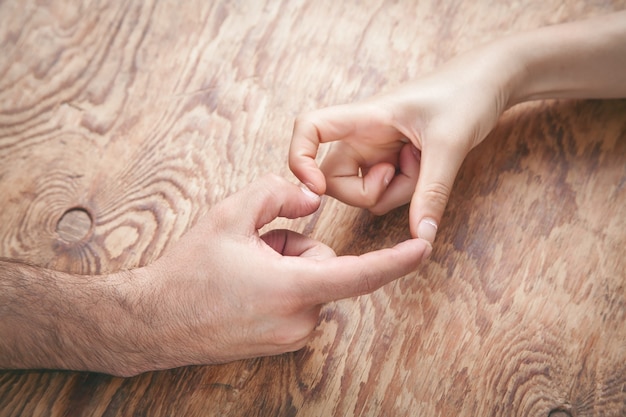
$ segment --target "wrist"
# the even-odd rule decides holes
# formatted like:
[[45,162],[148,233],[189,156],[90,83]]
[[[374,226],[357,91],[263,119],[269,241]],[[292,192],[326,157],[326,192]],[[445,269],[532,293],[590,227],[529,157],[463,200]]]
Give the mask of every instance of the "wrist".
[[106,287],[103,292],[102,306],[92,310],[90,315],[94,326],[98,333],[97,339],[87,347],[87,352],[92,352],[92,359],[95,353],[100,362],[90,362],[88,369],[120,376],[131,376],[144,372],[156,369],[156,365],[150,362],[149,358],[154,356],[155,342],[149,337],[153,333],[150,328],[151,312],[149,308],[154,295],[150,289],[151,273],[148,267],[143,267],[130,270],[117,272],[106,276]]
[[476,68],[477,73],[490,79],[491,84],[498,99],[498,115],[511,107],[527,100],[527,90],[529,77],[529,71],[528,64],[522,52],[523,46],[523,42],[517,36],[513,36],[490,43],[479,50],[478,56],[473,59],[486,64],[479,64]]
[[102,276],[80,276],[13,262],[0,260],[1,275],[0,280],[0,367],[7,369],[58,369],[98,371],[113,374],[132,374],[133,369],[128,370],[126,362],[133,357],[133,348],[128,344],[129,340],[137,341],[141,334],[137,321],[133,318],[137,305],[136,276],[134,272],[125,272]]
[[527,101],[543,99],[591,99],[620,98],[626,96],[626,72],[622,71],[626,63],[626,27],[623,22],[626,17],[626,12],[622,12],[581,21],[554,25],[511,36],[498,42],[502,45],[502,56],[511,61],[516,72],[515,79],[511,86],[510,105]]
[[553,81],[547,64],[552,58],[548,49],[541,45],[542,40],[536,31],[511,36],[502,40],[502,55],[512,62],[513,74],[511,78],[509,101],[509,107],[521,103],[534,100],[548,98],[554,95],[554,90],[558,88]]
[[[57,345],[51,343],[59,363],[53,364],[53,368],[99,372],[122,376],[135,375],[144,369],[140,366],[143,362],[142,338],[147,334],[143,328],[146,322],[139,319],[139,279],[141,275],[141,269],[131,271],[121,271],[107,275],[93,276],[72,276],[70,282],[62,281],[66,288],[59,288],[57,295],[53,295],[54,302],[60,302],[56,310],[61,313],[49,323],[56,328]],[[62,307],[63,303],[67,304],[67,308]]]

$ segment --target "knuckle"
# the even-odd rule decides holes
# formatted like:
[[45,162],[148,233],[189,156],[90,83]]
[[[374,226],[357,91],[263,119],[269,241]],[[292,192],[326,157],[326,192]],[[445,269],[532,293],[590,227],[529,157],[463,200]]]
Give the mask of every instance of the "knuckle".
[[445,207],[448,201],[451,191],[451,187],[446,184],[442,182],[434,182],[425,186],[422,194],[426,200],[430,202],[430,204],[435,205],[439,208]]
[[294,123],[295,126],[301,126],[307,124],[312,123],[313,115],[314,114],[311,110],[306,112],[300,113],[300,114],[296,116]]
[[295,117],[294,124],[293,133],[296,137],[306,132],[315,127],[314,116],[312,112],[307,112],[299,115]]
[[291,171],[295,173],[299,172],[300,166],[300,162],[297,158],[297,157],[294,153],[290,152],[288,160],[288,166]]
[[373,283],[372,278],[369,273],[363,273],[361,277],[362,286],[361,290],[363,294],[368,294],[372,292],[377,289]]
[[278,199],[280,194],[279,190],[283,189],[292,185],[292,184],[282,177],[274,173],[270,173],[263,176],[259,185],[254,188],[253,194],[259,201],[263,202],[263,205],[267,205],[271,201]]
[[211,209],[211,214],[206,217],[207,228],[217,233],[222,230],[227,229],[239,221],[239,220],[234,209],[233,211],[229,198],[219,203]]
[[369,294],[375,291],[381,287],[381,277],[385,275],[380,270],[371,267],[367,269],[362,269],[359,273],[358,278],[359,284],[359,295]]

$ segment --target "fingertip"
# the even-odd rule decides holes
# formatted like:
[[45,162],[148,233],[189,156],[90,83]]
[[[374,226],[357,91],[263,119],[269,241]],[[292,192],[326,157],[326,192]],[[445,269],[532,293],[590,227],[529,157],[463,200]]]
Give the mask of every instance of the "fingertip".
[[293,184],[294,187],[300,189],[300,198],[296,197],[298,201],[297,205],[300,206],[292,213],[286,210],[285,211],[286,217],[292,218],[296,217],[300,217],[311,214],[316,211],[319,207],[321,203],[321,197],[304,184],[297,185]]
[[433,248],[431,242],[425,239],[421,238],[413,238],[400,243],[396,247],[406,246],[405,250],[407,250],[412,253],[421,252],[420,261],[422,261],[430,257]]
[[302,184],[315,193],[319,195],[323,194],[325,190],[325,179],[324,175],[316,164],[314,159],[305,155],[290,155],[288,164],[291,171]]
[[416,147],[413,144],[409,144],[411,153],[417,162],[421,162],[421,151]]
[[430,241],[426,240],[424,240],[425,244],[425,248],[423,253],[422,256],[421,261],[423,261],[429,258],[431,254],[433,249],[432,244]]
[[383,178],[383,182],[384,188],[387,188],[393,179],[395,175],[395,167],[391,166],[387,166],[384,173]]
[[289,167],[292,172],[301,183],[309,190],[318,195],[323,195],[326,190],[326,179],[324,174],[313,160],[305,156],[303,156],[297,160],[290,158]]
[[426,217],[421,219],[417,227],[417,238],[423,239],[431,244],[434,242],[437,233],[438,227],[437,222],[431,218]]
[[413,144],[409,143],[404,145],[401,151],[400,156],[400,168],[402,173],[406,176],[411,178],[415,178],[416,183],[420,173],[421,159],[421,153]]
[[308,199],[313,201],[318,202],[320,201],[320,197],[317,193],[312,190],[313,185],[310,183],[305,183],[307,184],[303,184],[299,187],[301,191],[306,197]]
[[305,177],[303,182],[304,186],[319,196],[324,195],[326,192],[327,185],[326,182],[326,178],[322,172],[316,166],[314,172],[310,173]]
[[377,203],[378,201],[394,179],[396,173],[396,169],[394,165],[387,163],[378,163],[369,169],[369,171],[363,179],[364,183],[365,191],[373,196],[374,200],[372,205]]

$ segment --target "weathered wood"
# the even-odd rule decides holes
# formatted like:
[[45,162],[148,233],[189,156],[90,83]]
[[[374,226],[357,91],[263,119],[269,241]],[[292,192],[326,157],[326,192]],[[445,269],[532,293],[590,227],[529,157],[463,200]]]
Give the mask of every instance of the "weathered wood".
[[[302,111],[363,98],[415,77],[474,45],[507,33],[625,8],[626,2],[541,1],[496,5],[487,2],[433,1],[210,1],[42,2],[4,0],[0,10],[0,255],[53,268],[87,274],[134,267],[154,260],[216,202],[267,171],[289,176],[286,159],[293,118]],[[209,367],[191,367],[121,379],[83,372],[0,372],[0,416],[51,415],[413,416],[417,415],[510,416],[624,416],[626,408],[626,101],[537,102],[511,109],[484,143],[470,154],[460,173],[431,259],[416,272],[370,295],[326,305],[313,341],[303,350],[292,354]],[[379,218],[327,198],[318,214],[305,219],[274,224],[302,231],[330,244],[338,253],[361,253],[408,237],[406,207]]]

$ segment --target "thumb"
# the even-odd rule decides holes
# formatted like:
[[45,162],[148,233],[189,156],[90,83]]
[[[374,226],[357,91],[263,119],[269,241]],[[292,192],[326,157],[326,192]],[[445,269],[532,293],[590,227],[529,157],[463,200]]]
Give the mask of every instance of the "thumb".
[[457,174],[464,157],[462,152],[452,151],[444,146],[425,147],[422,151],[420,173],[411,202],[409,219],[411,235],[416,238],[420,238],[433,243]]

